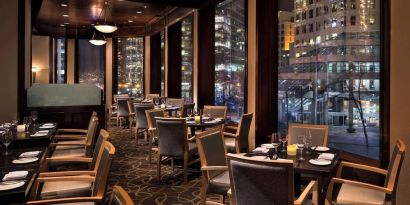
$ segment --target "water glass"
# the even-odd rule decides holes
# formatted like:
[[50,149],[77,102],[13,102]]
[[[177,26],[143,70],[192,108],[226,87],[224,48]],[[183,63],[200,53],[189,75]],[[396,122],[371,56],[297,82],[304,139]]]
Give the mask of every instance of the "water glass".
[[305,160],[303,156],[303,149],[305,145],[305,140],[306,136],[302,135],[301,135],[297,137],[297,144],[296,144],[298,148],[299,152],[299,156],[298,160],[301,161]]
[[31,111],[31,119],[32,119],[35,126],[36,123],[37,118],[38,120],[38,112],[36,111]]
[[157,107],[159,104],[159,99],[158,98],[154,98],[154,103]]
[[30,124],[30,118],[28,117],[24,117],[23,120],[24,126],[25,124],[25,129],[26,133],[28,133]]
[[288,141],[288,137],[286,133],[282,133],[280,136],[280,140],[282,144],[282,152],[287,152],[286,142]]
[[187,109],[187,116],[191,118],[193,113],[192,114],[192,109]]
[[277,148],[280,144],[279,135],[278,133],[272,133],[271,138],[271,143],[274,149],[274,151],[275,153],[273,158],[276,159],[277,157]]
[[310,129],[308,133],[305,137],[304,140],[304,142],[306,146],[306,153],[309,154],[310,154],[309,147],[309,145],[312,141],[312,136],[310,132]]
[[11,130],[12,129],[8,129],[1,132],[1,136],[0,134],[2,144],[5,146],[5,150],[6,150],[4,154],[4,155],[8,155],[9,154],[8,151],[8,147],[12,142],[13,138],[13,134]]

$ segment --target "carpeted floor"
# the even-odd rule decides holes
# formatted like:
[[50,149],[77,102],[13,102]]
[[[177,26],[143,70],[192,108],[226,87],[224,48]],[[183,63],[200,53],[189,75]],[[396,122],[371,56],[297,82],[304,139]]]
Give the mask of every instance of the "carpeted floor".
[[[112,142],[116,149],[116,153],[112,167],[109,182],[109,187],[119,184],[129,193],[135,204],[142,204],[146,205],[157,204],[199,204],[200,184],[201,184],[200,177],[201,173],[199,170],[200,165],[199,163],[190,168],[190,172],[188,176],[190,182],[183,184],[183,171],[178,166],[173,173],[170,166],[166,164],[162,166],[162,175],[161,180],[157,180],[157,174],[156,157],[154,156],[151,165],[146,158],[148,149],[146,145],[137,145],[134,139],[130,137],[129,130],[119,128],[109,127],[110,136],[109,141]],[[217,200],[220,198],[216,195],[210,196],[209,200]],[[139,142],[144,141],[141,138]]]

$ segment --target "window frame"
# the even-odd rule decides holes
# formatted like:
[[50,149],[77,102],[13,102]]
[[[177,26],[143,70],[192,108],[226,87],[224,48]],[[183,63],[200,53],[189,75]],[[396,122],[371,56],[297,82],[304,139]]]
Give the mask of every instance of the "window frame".
[[[52,38],[52,52],[54,56],[53,57],[53,64],[52,75],[49,76],[53,78],[48,79],[50,83],[57,84],[57,55],[58,55],[56,51],[57,47],[57,40],[59,39],[63,39],[63,37],[54,37],[56,38]],[[64,77],[64,83],[61,84],[67,84],[67,62],[67,50],[68,40],[65,36],[64,38],[65,50],[65,55],[64,60],[65,58],[64,66],[64,70],[65,74]]]

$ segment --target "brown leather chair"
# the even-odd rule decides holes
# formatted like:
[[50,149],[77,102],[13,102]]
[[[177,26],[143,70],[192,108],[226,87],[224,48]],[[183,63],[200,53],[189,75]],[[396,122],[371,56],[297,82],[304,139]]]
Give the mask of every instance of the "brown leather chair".
[[233,133],[223,132],[223,134],[225,138],[225,143],[227,147],[228,152],[231,153],[244,153],[248,152],[249,148],[249,138],[248,140],[250,128],[253,116],[253,112],[248,114],[243,114],[241,117],[238,127],[228,127],[226,128],[232,129],[236,129],[236,133],[232,134]]

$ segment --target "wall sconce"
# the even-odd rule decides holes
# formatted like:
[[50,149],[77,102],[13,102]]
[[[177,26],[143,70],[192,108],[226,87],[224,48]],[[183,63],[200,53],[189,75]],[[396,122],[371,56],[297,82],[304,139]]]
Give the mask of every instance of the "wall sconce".
[[38,70],[38,68],[36,67],[32,67],[31,72],[32,70],[32,83],[33,85],[36,81],[36,73]]

